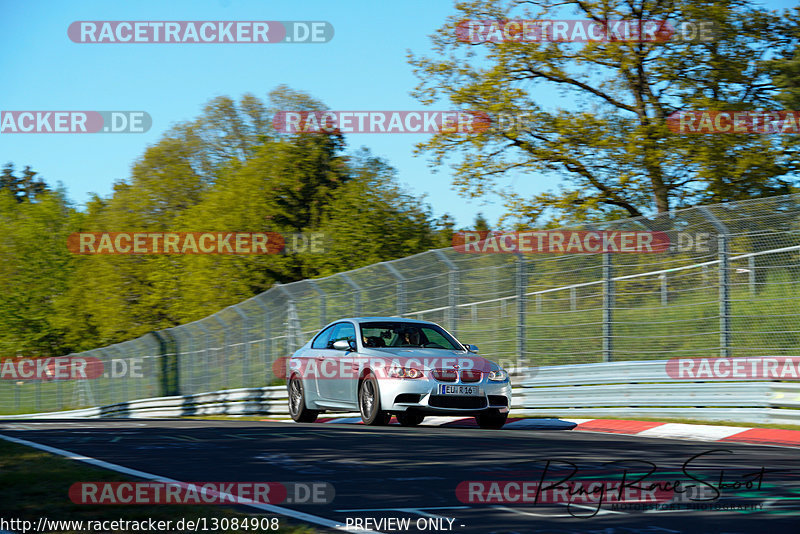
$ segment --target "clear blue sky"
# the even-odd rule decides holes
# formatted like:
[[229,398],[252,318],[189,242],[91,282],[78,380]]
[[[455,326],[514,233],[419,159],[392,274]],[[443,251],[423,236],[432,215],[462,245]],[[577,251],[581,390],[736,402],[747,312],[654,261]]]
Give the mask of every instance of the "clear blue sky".
[[[145,134],[56,135],[52,134],[0,135],[0,164],[12,161],[19,169],[29,164],[51,184],[62,182],[72,200],[81,206],[93,192],[107,197],[115,180],[129,178],[131,164],[174,123],[195,118],[209,99],[222,94],[237,98],[248,91],[265,100],[267,93],[281,83],[306,92],[336,110],[414,110],[422,107],[409,93],[417,82],[406,59],[407,48],[418,55],[430,52],[429,37],[455,10],[450,0],[406,0],[402,2],[289,0],[148,0],[132,1],[0,0],[0,71],[5,76],[0,91],[0,110],[145,110],[153,117],[153,127]],[[69,24],[77,20],[326,20],[335,27],[335,38],[328,44],[76,44],[66,36]],[[453,190],[448,166],[433,175],[426,158],[413,156],[414,145],[425,138],[421,135],[348,135],[349,147],[366,146],[398,168],[400,180],[416,195],[426,194],[436,216],[449,212],[460,226],[468,226],[480,210],[493,223],[504,211],[496,197],[468,201]],[[525,195],[555,187],[552,178],[527,175],[503,182]],[[777,0],[765,3],[771,8],[792,7],[795,1]],[[445,102],[431,109],[451,109]]]

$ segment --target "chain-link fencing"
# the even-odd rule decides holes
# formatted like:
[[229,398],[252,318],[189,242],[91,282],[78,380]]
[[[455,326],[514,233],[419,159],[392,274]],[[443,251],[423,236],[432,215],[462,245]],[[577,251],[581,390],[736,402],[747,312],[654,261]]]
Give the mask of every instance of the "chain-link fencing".
[[707,356],[800,356],[800,194],[672,211],[652,218],[636,218],[595,224],[582,230],[665,232],[672,243],[669,251],[657,253],[537,254],[464,254],[452,248],[434,250],[324,278],[281,285],[203,319],[74,356],[96,358],[103,362],[104,375],[92,380],[0,380],[0,404],[4,413],[28,413],[115,404],[146,397],[189,394],[280,383],[279,359],[293,353],[326,323],[349,316],[400,316],[438,322],[463,342],[480,346],[480,354],[513,367]]

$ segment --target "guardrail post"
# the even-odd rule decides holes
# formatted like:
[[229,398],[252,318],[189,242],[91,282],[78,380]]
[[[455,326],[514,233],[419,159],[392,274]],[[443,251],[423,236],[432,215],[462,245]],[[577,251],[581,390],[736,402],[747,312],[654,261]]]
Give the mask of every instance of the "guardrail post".
[[458,328],[458,312],[457,308],[459,299],[458,297],[459,281],[458,277],[459,273],[457,265],[445,255],[441,249],[437,249],[432,251],[449,268],[448,279],[448,329],[452,335],[458,338],[457,332]]
[[359,317],[361,316],[361,294],[362,288],[346,274],[340,272],[339,276],[349,285],[354,289],[354,316]]
[[385,262],[380,262],[396,279],[396,315],[402,317],[407,312],[406,305],[406,293],[405,278],[392,264]]
[[611,253],[606,252],[602,254],[603,258],[603,293],[602,350],[603,362],[611,362],[613,359],[613,318],[614,296],[613,266]]
[[517,254],[516,290],[517,304],[517,348],[519,359],[518,367],[526,367],[527,363],[526,346],[526,306],[527,270],[527,260],[523,254]]
[[241,317],[243,321],[241,329],[241,339],[243,346],[242,380],[242,387],[252,387],[252,376],[250,370],[250,345],[247,334],[250,326],[250,317],[236,306],[232,306],[233,310]]
[[715,228],[719,232],[717,237],[718,245],[719,271],[719,301],[720,333],[720,357],[731,357],[731,334],[730,299],[730,278],[728,228],[708,207],[702,206],[698,209],[709,221]]

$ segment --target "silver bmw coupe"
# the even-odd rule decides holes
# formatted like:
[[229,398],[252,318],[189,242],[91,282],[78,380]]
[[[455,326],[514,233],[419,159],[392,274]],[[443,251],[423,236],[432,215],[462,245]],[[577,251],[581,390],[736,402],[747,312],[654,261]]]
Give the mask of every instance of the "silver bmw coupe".
[[495,363],[477,355],[477,347],[461,343],[436,323],[392,317],[361,317],[342,319],[329,324],[287,360],[286,371],[290,415],[297,422],[314,422],[321,412],[348,412],[358,410],[364,423],[370,425],[386,425],[394,414],[401,426],[419,425],[428,414],[474,416],[480,428],[500,428],[505,424],[511,404],[511,386],[507,372]]

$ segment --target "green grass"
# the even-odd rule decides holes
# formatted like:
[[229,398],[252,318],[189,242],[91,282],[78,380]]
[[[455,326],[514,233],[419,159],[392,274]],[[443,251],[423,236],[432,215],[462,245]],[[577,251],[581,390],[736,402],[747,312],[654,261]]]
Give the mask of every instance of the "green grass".
[[[68,496],[68,489],[74,482],[87,481],[126,481],[135,479],[0,439],[0,517],[7,519],[16,518],[36,522],[42,517],[52,520],[111,520],[120,519],[141,521],[150,518],[157,520],[172,520],[174,524],[177,519],[222,518],[279,517],[281,527],[278,532],[286,534],[311,534],[318,531],[307,525],[272,514],[246,514],[225,506],[167,505],[82,505],[73,503]],[[225,532],[254,532],[244,529],[239,531],[229,530]]]

